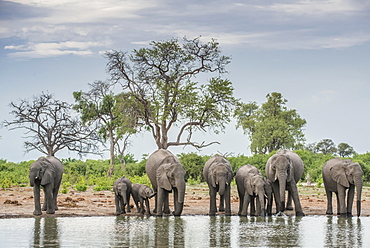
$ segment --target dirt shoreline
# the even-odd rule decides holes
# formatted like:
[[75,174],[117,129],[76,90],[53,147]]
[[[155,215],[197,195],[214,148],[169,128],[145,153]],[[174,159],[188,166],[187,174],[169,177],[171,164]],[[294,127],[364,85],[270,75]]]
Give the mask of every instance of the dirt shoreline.
[[[82,192],[71,190],[66,194],[60,193],[58,197],[58,205],[59,209],[56,213],[51,215],[44,212],[40,217],[80,217],[103,216],[115,216],[115,209],[114,196],[112,191],[101,191],[95,192],[91,186],[86,192]],[[0,190],[0,218],[27,218],[34,217],[33,212],[34,208],[33,191],[32,187],[14,187],[12,188]],[[209,205],[208,187],[203,184],[199,185],[193,185],[187,186],[184,207],[182,215],[208,215]],[[326,196],[324,188],[312,186],[299,186],[300,199],[303,210],[306,215],[325,215],[326,209]],[[361,216],[370,216],[370,187],[364,187],[362,194],[362,207]],[[232,215],[237,215],[239,206],[239,200],[235,184],[232,188],[232,197],[231,199]],[[126,216],[141,216],[137,212],[136,207],[133,207],[131,212],[126,214]],[[294,211],[286,211],[285,214],[290,216],[295,214]],[[354,203],[352,214],[356,216],[356,207]],[[151,210],[154,206],[154,198],[150,202]],[[334,205],[334,211],[336,214],[336,199],[333,199]],[[170,206],[173,210],[172,196],[170,196]],[[129,205],[134,206],[132,198]],[[223,213],[218,214],[223,215]]]

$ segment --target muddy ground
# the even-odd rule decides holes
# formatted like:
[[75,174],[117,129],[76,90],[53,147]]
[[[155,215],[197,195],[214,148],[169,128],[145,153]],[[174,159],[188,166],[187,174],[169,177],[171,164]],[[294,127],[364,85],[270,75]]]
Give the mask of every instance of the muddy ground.
[[[69,217],[74,216],[110,216],[115,215],[115,209],[114,196],[112,191],[95,191],[90,187],[86,192],[82,192],[71,190],[66,194],[60,193],[58,197],[58,204],[59,210],[53,215],[49,215],[44,212],[42,216]],[[12,188],[0,190],[0,218],[11,218],[34,217],[33,212],[34,208],[33,191],[32,187],[14,187]],[[208,187],[203,184],[194,186],[192,185],[187,187],[183,212],[182,215],[207,215],[209,210],[209,202]],[[312,186],[300,186],[299,189],[301,204],[306,215],[325,215],[326,209],[326,196],[324,188]],[[362,211],[361,216],[370,216],[370,187],[364,187],[362,194]],[[232,215],[237,215],[239,204],[239,198],[236,190],[236,186],[232,186]],[[135,206],[128,215],[138,215],[136,208]],[[294,211],[286,211],[286,215],[294,215]],[[170,200],[171,211],[173,210],[172,197],[171,193]],[[150,202],[151,210],[154,205],[154,197]],[[334,211],[336,214],[336,199],[333,199],[334,205]],[[356,215],[355,203],[353,209],[353,214]],[[133,200],[131,199],[130,205],[134,206]]]

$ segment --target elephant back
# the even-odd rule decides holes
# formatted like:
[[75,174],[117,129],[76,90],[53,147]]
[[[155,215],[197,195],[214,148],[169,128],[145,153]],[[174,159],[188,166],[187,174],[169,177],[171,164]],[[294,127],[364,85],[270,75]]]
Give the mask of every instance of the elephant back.
[[205,165],[203,169],[203,174],[204,178],[208,183],[208,175],[210,167],[218,164],[222,164],[231,172],[232,172],[232,168],[229,161],[227,159],[220,155],[217,154],[213,156],[205,163]]
[[289,158],[292,162],[292,163],[294,170],[294,178],[295,182],[298,182],[301,178],[303,174],[304,170],[304,164],[302,160],[297,153],[294,152],[289,150],[281,150],[277,152],[276,155],[281,155],[289,157]]
[[147,160],[145,169],[150,181],[152,185],[156,192],[157,187],[156,174],[157,170],[162,164],[171,163],[175,163],[181,165],[180,162],[177,157],[173,155],[170,151],[163,149],[159,149],[151,154]]

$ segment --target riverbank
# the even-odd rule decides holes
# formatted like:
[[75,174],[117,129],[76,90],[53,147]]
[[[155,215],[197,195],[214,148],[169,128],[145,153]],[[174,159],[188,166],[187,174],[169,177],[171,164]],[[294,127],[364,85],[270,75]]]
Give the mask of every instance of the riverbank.
[[[71,190],[66,194],[60,193],[58,197],[58,204],[59,210],[53,215],[49,215],[44,212],[42,216],[69,217],[78,216],[110,216],[115,215],[115,210],[114,195],[112,191],[93,191],[91,186],[86,192]],[[34,217],[33,212],[34,208],[33,191],[32,187],[12,187],[12,188],[0,190],[0,218],[13,218]],[[184,207],[182,215],[207,215],[209,210],[209,202],[208,187],[204,184],[198,185],[188,185],[186,191]],[[300,199],[303,210],[306,215],[325,215],[326,209],[326,196],[324,187],[308,186],[299,186]],[[364,187],[362,194],[362,209],[361,216],[370,216],[370,187]],[[239,200],[235,184],[232,188],[232,196],[231,200],[232,210],[232,215],[237,215],[239,206]],[[139,215],[135,206],[131,212],[125,215]],[[336,200],[334,195],[333,200],[334,211],[336,214]],[[286,211],[286,215],[295,215],[294,211]],[[150,202],[151,210],[154,206],[154,197]],[[170,196],[170,206],[173,210],[172,198],[172,193]],[[353,215],[356,215],[356,207],[354,203],[353,210]],[[132,198],[129,205],[134,206]]]

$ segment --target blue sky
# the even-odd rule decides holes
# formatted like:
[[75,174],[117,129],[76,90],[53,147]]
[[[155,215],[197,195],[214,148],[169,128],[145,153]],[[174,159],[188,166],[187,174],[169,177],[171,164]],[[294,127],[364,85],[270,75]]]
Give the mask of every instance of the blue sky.
[[[333,0],[221,1],[111,0],[10,0],[0,2],[0,84],[1,88],[0,109],[1,120],[13,118],[8,105],[12,101],[31,97],[45,91],[54,94],[57,99],[73,102],[72,91],[88,90],[88,83],[108,78],[105,69],[107,61],[103,55],[105,51],[113,49],[127,51],[144,46],[154,40],[167,40],[173,37],[201,37],[205,42],[213,38],[217,39],[224,55],[232,56],[232,61],[225,76],[233,82],[236,96],[246,102],[255,101],[259,104],[265,102],[267,93],[279,92],[288,100],[287,107],[295,110],[308,121],[304,131],[308,144],[327,138],[331,139],[337,144],[344,142],[350,144],[359,153],[370,151],[370,8],[370,1],[356,0]],[[220,141],[222,145],[215,145],[202,150],[200,154],[229,153],[250,155],[248,137],[240,130],[235,130],[235,123],[231,123],[222,134],[198,134],[197,141]],[[12,131],[2,128],[0,132],[0,157],[14,162],[38,158],[41,154],[37,152],[23,153],[23,130]],[[143,134],[133,138],[129,152],[140,158],[142,154],[153,152],[156,148],[150,134]],[[174,152],[196,152],[195,148],[187,147],[169,149]],[[63,152],[57,154],[58,158],[77,157],[75,153]]]

